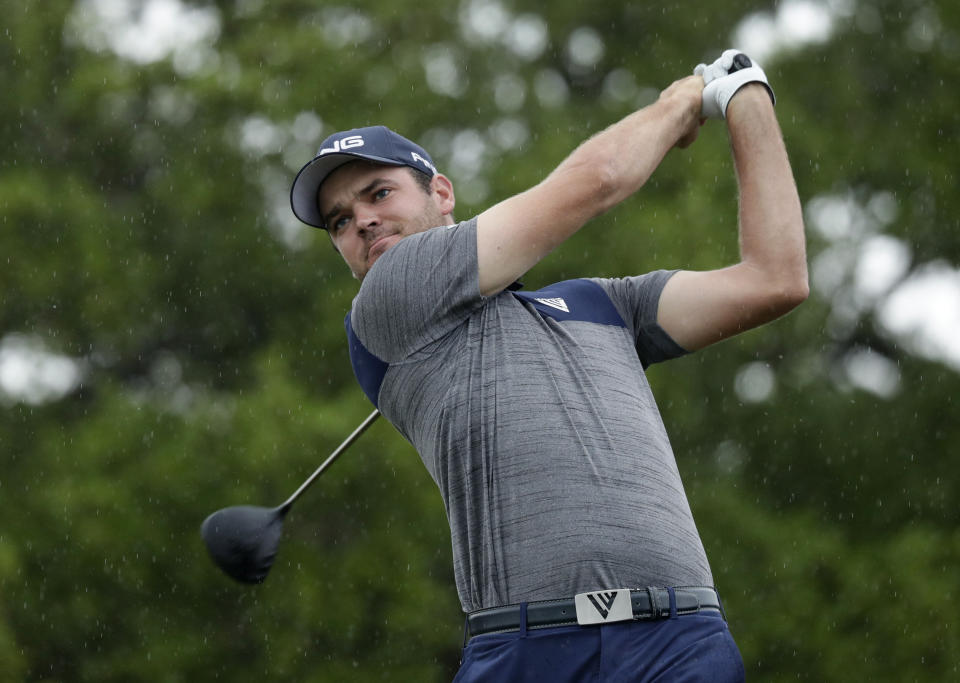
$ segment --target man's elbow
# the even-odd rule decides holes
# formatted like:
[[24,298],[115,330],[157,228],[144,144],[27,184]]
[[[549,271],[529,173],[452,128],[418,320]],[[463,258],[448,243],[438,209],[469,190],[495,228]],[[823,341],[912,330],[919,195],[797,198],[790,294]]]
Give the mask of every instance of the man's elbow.
[[805,301],[809,296],[809,286],[805,280],[803,283],[787,291],[784,295],[784,305],[787,311],[793,310]]
[[776,316],[784,315],[803,303],[809,296],[810,291],[806,269],[802,273],[798,273],[787,279],[782,279],[770,290],[771,306],[775,311]]

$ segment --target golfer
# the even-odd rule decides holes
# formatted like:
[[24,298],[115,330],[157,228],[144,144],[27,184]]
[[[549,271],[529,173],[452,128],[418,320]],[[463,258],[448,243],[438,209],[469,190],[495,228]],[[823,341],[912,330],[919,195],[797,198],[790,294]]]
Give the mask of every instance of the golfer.
[[[297,217],[324,230],[361,285],[345,323],[351,358],[360,386],[385,417],[414,445],[441,492],[451,530],[456,585],[466,617],[465,647],[456,681],[741,681],[744,665],[730,633],[660,414],[644,373],[647,366],[684,355],[781,316],[804,300],[808,292],[801,208],[764,71],[732,49],[664,90],[656,101],[585,141],[539,184],[460,223],[454,219],[455,189],[424,149],[384,127],[359,128],[331,135],[294,181],[290,200]],[[691,145],[706,118],[726,120],[739,187],[740,263],[708,272],[661,270],[619,279],[589,278],[558,282],[537,291],[524,291],[517,279],[590,220],[637,192],[672,148]],[[637,232],[637,261],[646,258],[641,230]]]

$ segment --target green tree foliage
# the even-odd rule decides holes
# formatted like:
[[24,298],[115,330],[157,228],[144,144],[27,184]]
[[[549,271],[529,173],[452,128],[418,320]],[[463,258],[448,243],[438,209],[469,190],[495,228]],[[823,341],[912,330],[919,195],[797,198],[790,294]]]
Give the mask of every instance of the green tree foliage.
[[[581,140],[656,97],[660,89],[731,44],[740,21],[797,7],[741,0],[690,7],[681,4],[470,0],[441,4],[396,0],[341,5],[298,0],[165,3],[182,13],[179,45],[149,56],[148,37],[127,35],[157,2],[2,2],[0,130],[0,344],[14,337],[78,360],[84,372],[79,386],[54,400],[29,399],[0,388],[0,681],[448,680],[457,666],[461,631],[443,506],[414,451],[387,423],[376,424],[288,515],[279,556],[268,582],[252,589],[229,582],[208,560],[197,529],[205,516],[221,506],[281,503],[369,410],[349,368],[341,323],[356,286],[323,234],[297,226],[286,204],[289,182],[323,137],[336,129],[384,123],[423,143],[456,184],[461,219],[540,180]],[[857,299],[855,257],[869,235],[892,237],[909,250],[908,278],[933,262],[960,265],[955,141],[960,129],[954,84],[960,58],[960,11],[954,2],[847,1],[812,5],[832,12],[832,31],[820,41],[781,45],[766,66],[808,217],[810,262],[842,256],[831,287],[814,280],[814,296],[794,314],[766,328],[650,371],[721,593],[753,680],[950,680],[960,667],[952,599],[960,590],[956,467],[958,373],[882,323],[879,300]],[[672,152],[641,194],[592,223],[527,276],[529,287],[581,275],[625,275],[657,268],[716,268],[737,258],[735,181],[723,126],[709,123],[692,149]],[[894,384],[870,391],[851,377],[851,361],[866,354],[895,376]],[[861,225],[837,236],[837,221],[816,208],[829,205],[859,211]]]

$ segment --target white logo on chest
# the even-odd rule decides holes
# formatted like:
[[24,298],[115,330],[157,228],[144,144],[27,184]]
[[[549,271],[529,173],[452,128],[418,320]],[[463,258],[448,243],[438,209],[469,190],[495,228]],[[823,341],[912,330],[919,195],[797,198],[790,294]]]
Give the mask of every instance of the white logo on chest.
[[564,299],[558,297],[556,298],[536,298],[537,301],[543,304],[564,312],[569,313],[569,309]]

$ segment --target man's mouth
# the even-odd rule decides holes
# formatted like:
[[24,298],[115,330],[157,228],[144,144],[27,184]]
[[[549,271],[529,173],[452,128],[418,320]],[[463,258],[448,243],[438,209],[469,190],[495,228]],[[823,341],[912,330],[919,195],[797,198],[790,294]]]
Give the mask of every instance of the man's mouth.
[[390,234],[379,238],[372,244],[368,250],[367,259],[369,262],[378,257],[390,246],[389,242],[394,235]]

